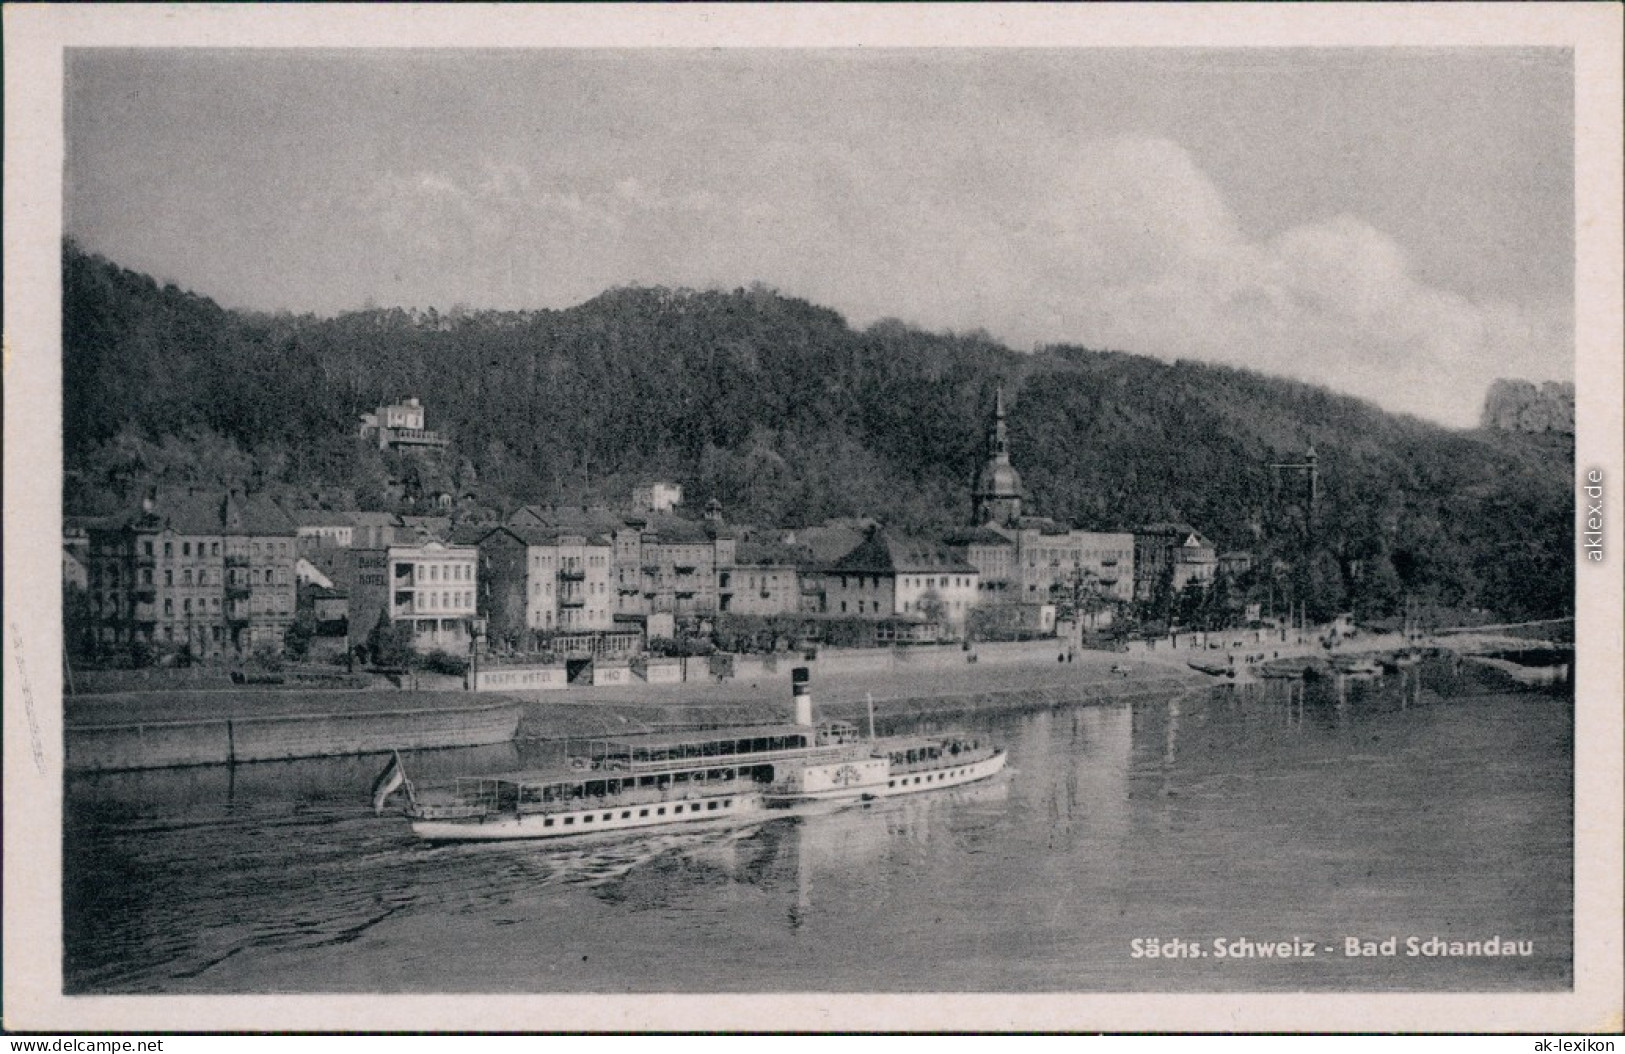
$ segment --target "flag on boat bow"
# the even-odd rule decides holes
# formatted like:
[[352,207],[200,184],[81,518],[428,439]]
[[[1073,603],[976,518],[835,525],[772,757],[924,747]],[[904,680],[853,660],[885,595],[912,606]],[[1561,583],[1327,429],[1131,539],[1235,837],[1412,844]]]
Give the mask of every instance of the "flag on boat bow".
[[386,767],[373,783],[373,803],[376,815],[381,815],[384,805],[390,796],[406,783],[406,777],[398,751],[392,753],[392,758]]

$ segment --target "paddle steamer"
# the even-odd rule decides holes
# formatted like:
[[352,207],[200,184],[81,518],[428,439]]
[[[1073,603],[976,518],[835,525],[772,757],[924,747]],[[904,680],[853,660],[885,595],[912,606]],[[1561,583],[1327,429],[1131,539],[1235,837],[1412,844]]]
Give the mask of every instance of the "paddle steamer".
[[605,737],[567,745],[565,764],[554,770],[462,777],[441,785],[416,788],[406,776],[398,752],[373,789],[377,812],[396,790],[404,788],[413,832],[429,841],[449,841],[554,838],[686,824],[740,825],[763,822],[792,808],[843,804],[952,787],[989,778],[1005,768],[1006,753],[978,735],[956,733],[876,739],[871,699],[868,738],[846,721],[814,725],[806,669],[794,670],[795,723]]

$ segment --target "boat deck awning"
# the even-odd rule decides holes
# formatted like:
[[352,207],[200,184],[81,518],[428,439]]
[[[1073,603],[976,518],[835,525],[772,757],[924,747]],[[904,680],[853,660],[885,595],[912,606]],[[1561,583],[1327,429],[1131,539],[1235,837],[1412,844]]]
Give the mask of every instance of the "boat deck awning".
[[960,733],[937,736],[916,736],[888,737],[877,740],[874,745],[877,752],[903,752],[911,750],[945,750],[954,742],[965,743],[971,740],[985,741],[986,737],[971,733]]
[[[797,737],[810,740],[813,733],[810,728],[785,724],[734,727],[676,732],[651,733],[612,737],[595,737],[587,741],[593,748],[604,748],[620,751],[634,751],[669,750],[686,746],[712,745],[743,740],[786,738]],[[572,743],[572,753],[577,744]]]

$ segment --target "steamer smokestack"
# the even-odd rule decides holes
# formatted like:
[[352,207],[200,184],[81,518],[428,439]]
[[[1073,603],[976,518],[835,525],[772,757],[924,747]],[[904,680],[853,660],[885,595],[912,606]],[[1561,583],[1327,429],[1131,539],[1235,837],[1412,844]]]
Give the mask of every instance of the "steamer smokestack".
[[810,690],[810,672],[808,667],[800,666],[792,669],[792,688],[794,704],[794,722],[797,726],[808,727],[813,726],[812,698]]

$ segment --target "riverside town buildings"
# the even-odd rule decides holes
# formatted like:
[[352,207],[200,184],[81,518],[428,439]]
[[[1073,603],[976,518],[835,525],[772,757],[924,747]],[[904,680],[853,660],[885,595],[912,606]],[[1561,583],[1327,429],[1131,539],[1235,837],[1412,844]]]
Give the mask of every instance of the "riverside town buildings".
[[974,527],[947,532],[943,541],[981,573],[980,582],[984,602],[1013,604],[1021,624],[1042,630],[1053,628],[1055,607],[1078,607],[1091,625],[1103,625],[1110,621],[1111,606],[1134,599],[1135,538],[1125,532],[1093,532],[1074,529],[1046,518],[1023,515],[1024,488],[1019,474],[1011,463],[1002,388],[996,392],[993,421],[988,436],[989,455],[974,484]]
[[478,550],[471,546],[455,546],[432,541],[417,546],[399,545],[387,549],[387,575],[391,596],[388,610],[391,622],[411,626],[414,649],[421,652],[440,650],[459,651],[468,647],[468,626],[476,611]]
[[882,622],[877,638],[882,642],[935,641],[942,629],[957,635],[978,599],[979,571],[942,544],[925,539],[897,537],[876,528],[862,544],[827,568],[824,576],[828,614],[867,616]]
[[118,653],[149,661],[167,654],[202,661],[245,658],[261,648],[279,654],[295,612],[296,527],[276,505],[262,496],[183,490],[153,490],[144,498],[138,511],[107,519],[89,530],[87,589],[93,651],[110,655]]
[[1150,599],[1160,579],[1171,574],[1172,588],[1176,594],[1193,580],[1205,586],[1214,578],[1219,562],[1215,545],[1188,523],[1158,523],[1137,529],[1134,533],[1134,595],[1136,599]]
[[519,648],[540,633],[604,631],[614,629],[615,598],[612,587],[613,546],[604,536],[569,532],[556,527],[508,525],[460,529],[454,536],[459,542],[476,545],[479,555],[479,609],[488,620],[488,633],[493,641]]
[[[281,510],[266,497],[172,491],[150,494],[139,513],[72,520],[64,537],[64,587],[84,592],[90,623],[74,637],[94,651],[148,661],[168,650],[201,661],[236,661],[264,648],[279,652],[296,614],[295,580],[306,608],[352,651],[367,644],[379,622],[409,625],[416,650],[465,652],[472,618],[487,620],[489,646],[507,653],[549,652],[574,658],[623,656],[652,640],[706,632],[713,619],[731,616],[798,619],[815,640],[819,621],[856,619],[866,625],[855,639],[885,644],[959,639],[976,632],[1052,633],[1060,616],[1083,628],[1107,625],[1123,604],[1149,598],[1158,581],[1170,576],[1176,592],[1190,581],[1209,582],[1221,562],[1211,542],[1188,524],[1155,524],[1132,533],[1086,531],[1027,513],[1023,480],[1013,463],[1002,388],[994,396],[985,459],[973,481],[970,524],[910,537],[861,519],[779,531],[729,527],[715,498],[699,518],[681,517],[682,486],[657,480],[635,488],[630,509],[524,505],[499,522],[453,524],[452,516],[406,516],[380,511]],[[366,416],[362,432],[385,449],[425,449],[447,444],[424,427],[424,409],[414,397]],[[1246,554],[1226,554],[1225,565],[1244,570]]]

